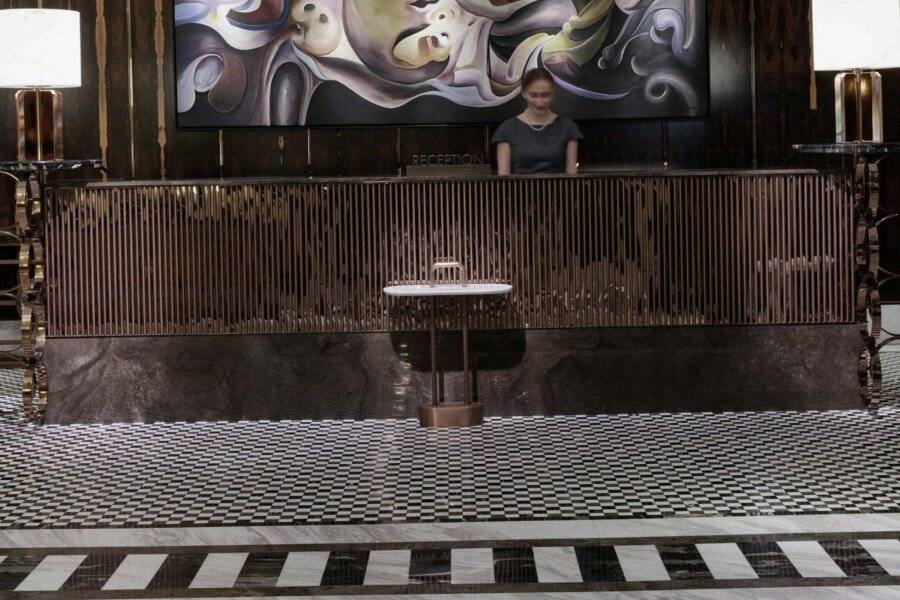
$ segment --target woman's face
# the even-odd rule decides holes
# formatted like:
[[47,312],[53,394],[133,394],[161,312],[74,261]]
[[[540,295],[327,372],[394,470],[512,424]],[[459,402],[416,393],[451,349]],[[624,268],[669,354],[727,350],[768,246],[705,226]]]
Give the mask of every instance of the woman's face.
[[542,79],[533,82],[524,89],[523,88],[522,94],[525,99],[528,106],[532,111],[540,114],[549,112],[553,97],[553,86],[549,81]]

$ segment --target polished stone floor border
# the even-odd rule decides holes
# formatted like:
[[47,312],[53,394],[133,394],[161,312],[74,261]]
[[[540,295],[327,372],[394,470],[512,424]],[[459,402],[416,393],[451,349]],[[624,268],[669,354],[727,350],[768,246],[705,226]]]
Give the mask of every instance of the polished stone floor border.
[[814,600],[900,598],[900,513],[467,523],[402,523],[390,524],[54,530],[0,530],[0,598],[14,600],[264,597],[421,599],[466,598],[573,600],[597,598],[689,600],[724,599]]
[[624,584],[621,589],[603,589],[596,586],[579,590],[561,590],[546,586],[532,590],[510,587],[503,590],[487,592],[480,588],[449,592],[409,593],[409,587],[399,592],[384,591],[361,587],[344,594],[336,594],[331,590],[315,590],[305,594],[297,589],[285,589],[283,594],[264,593],[259,589],[235,590],[163,590],[160,595],[152,595],[143,590],[141,594],[122,592],[14,592],[3,595],[4,600],[137,600],[160,600],[164,598],[236,598],[269,598],[283,600],[290,598],[302,598],[306,600],[313,598],[358,598],[392,600],[429,600],[522,599],[561,600],[593,598],[632,598],[662,600],[685,599],[714,599],[731,598],[742,600],[831,600],[875,600],[900,598],[900,586],[896,577],[890,583],[870,585],[860,582],[837,583],[833,580],[817,580],[792,584],[779,582],[777,588],[755,583],[751,586],[736,585],[732,582],[713,582],[729,585],[714,585],[703,587],[687,582],[672,583],[668,585]]
[[672,518],[544,521],[521,521],[321,525],[155,528],[0,530],[0,548],[48,548],[147,547],[354,544],[444,542],[488,542],[518,540],[626,540],[682,537],[701,538],[721,536],[757,536],[803,534],[900,532],[900,513],[882,514],[846,514],[731,517],[676,517]]
[[747,589],[745,597],[755,597],[754,589],[797,588],[799,596],[804,588],[900,585],[900,540],[894,538],[833,541],[724,542],[709,544],[633,544],[566,546],[507,545],[490,549],[414,550],[333,549],[329,552],[297,550],[289,552],[246,552],[210,550],[163,553],[161,549],[90,551],[83,549],[57,553],[16,554],[0,549],[0,598],[62,600],[91,597],[108,600],[146,597],[171,598],[287,596],[314,597],[334,593],[361,596],[375,593],[398,597],[410,594],[451,594],[520,593],[664,591]]
[[[813,586],[805,588],[788,587],[761,588],[753,590],[742,589],[668,590],[663,592],[650,590],[639,591],[587,592],[488,593],[466,594],[364,595],[270,596],[254,596],[259,600],[290,600],[294,598],[329,600],[357,600],[362,597],[368,600],[475,600],[570,600],[751,600],[755,598],[769,600],[900,600],[900,586],[863,586],[833,587]],[[216,600],[244,600],[239,596],[222,596]],[[133,600],[150,600],[143,598],[136,598]],[[83,600],[94,600],[92,596]]]

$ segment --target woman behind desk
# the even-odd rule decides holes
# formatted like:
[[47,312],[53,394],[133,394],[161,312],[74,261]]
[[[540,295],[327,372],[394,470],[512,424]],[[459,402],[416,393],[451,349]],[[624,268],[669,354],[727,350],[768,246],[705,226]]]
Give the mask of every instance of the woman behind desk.
[[577,173],[578,140],[583,138],[578,126],[571,119],[552,113],[550,107],[553,98],[554,86],[551,76],[544,69],[538,68],[527,71],[522,81],[522,94],[527,104],[526,110],[519,115],[502,123],[492,138],[492,143],[497,143],[497,155],[498,175],[541,173],[563,173],[572,174]]

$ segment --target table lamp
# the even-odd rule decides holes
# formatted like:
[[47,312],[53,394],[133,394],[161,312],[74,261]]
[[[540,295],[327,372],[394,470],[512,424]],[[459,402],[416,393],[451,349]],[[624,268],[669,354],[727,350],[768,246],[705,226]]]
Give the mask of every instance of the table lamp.
[[54,89],[77,87],[81,85],[80,17],[77,11],[49,9],[0,9],[0,87],[19,89],[15,96],[17,118],[18,160],[57,160],[63,158],[62,132],[62,95]]
[[819,71],[842,71],[835,78],[836,142],[883,142],[881,76],[875,69],[900,68],[900,0],[812,0],[813,42],[814,70]]

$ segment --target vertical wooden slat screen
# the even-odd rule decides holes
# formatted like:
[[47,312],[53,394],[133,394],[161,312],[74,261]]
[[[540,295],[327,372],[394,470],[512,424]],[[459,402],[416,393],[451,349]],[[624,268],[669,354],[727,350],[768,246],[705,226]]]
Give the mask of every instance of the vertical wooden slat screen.
[[[47,221],[50,336],[63,337],[411,330],[425,328],[426,306],[414,300],[390,300],[381,293],[384,285],[401,282],[426,282],[434,258],[452,256],[467,264],[469,281],[509,281],[515,290],[508,297],[488,299],[476,305],[472,323],[479,328],[531,328],[852,322],[851,196],[845,175],[787,171],[634,175],[613,174],[538,178],[488,178],[468,180],[278,180],[87,185],[54,190]],[[441,314],[446,326],[455,318],[449,309]]]

